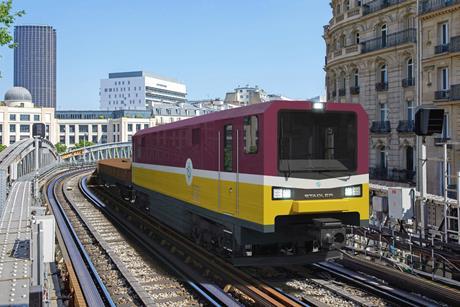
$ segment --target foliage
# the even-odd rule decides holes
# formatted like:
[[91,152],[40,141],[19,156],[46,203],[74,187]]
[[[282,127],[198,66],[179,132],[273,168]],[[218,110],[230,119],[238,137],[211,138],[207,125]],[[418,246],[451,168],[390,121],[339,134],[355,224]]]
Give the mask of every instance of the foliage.
[[6,149],[7,146],[2,144],[0,144],[0,152],[1,152],[5,149]]
[[94,144],[94,143],[89,141],[83,140],[81,140],[81,141],[75,144],[74,148],[76,149],[86,147],[93,146]]
[[66,145],[61,143],[56,143],[58,144],[55,144],[56,151],[60,154],[66,152],[67,148],[67,146]]
[[12,0],[4,0],[0,2],[0,46],[8,45],[9,48],[13,48],[16,46],[15,43],[12,43],[13,37],[10,33],[10,29],[13,25],[16,18],[24,15],[26,13],[23,10],[15,12],[11,12],[12,8]]

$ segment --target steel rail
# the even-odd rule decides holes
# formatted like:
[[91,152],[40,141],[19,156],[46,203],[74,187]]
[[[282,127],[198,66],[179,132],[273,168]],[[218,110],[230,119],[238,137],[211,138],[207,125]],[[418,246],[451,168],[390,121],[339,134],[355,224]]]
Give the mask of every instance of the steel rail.
[[[240,305],[219,288],[213,285],[196,281],[197,277],[195,276],[191,276],[179,268],[177,264],[172,263],[171,259],[168,259],[151,248],[148,247],[149,251],[155,255],[155,257],[168,266],[171,271],[172,271],[185,282],[210,304],[214,306],[220,306],[224,305],[229,306],[236,306]],[[132,230],[125,226],[123,221],[106,209],[105,204],[95,195],[90,191],[87,185],[87,178],[85,177],[79,181],[79,186],[80,190],[85,197],[102,211],[113,221],[117,222],[117,227],[123,229],[123,231],[131,235],[131,237],[136,238],[136,234]],[[145,243],[138,239],[136,240],[145,247]]]
[[62,174],[60,174],[53,178],[47,187],[47,198],[52,210],[60,232],[64,241],[67,252],[71,259],[74,270],[78,278],[79,283],[88,306],[115,306],[112,299],[84,248],[57,198],[57,189],[60,183],[65,179],[81,171],[79,171]]
[[[262,282],[257,280],[237,269],[222,259],[213,255],[201,247],[194,245],[187,239],[155,219],[151,216],[134,209],[130,206],[125,206],[120,204],[120,200],[116,200],[114,196],[106,194],[108,198],[111,198],[123,208],[133,215],[139,221],[151,226],[160,233],[167,240],[174,243],[173,245],[189,256],[201,263],[206,264],[207,268],[220,276],[224,276],[231,286],[257,302],[259,304],[270,306],[302,306],[298,302],[285,295],[285,294]],[[105,212],[110,211],[100,200],[100,207],[104,207]],[[126,224],[126,221],[121,222]]]
[[350,270],[331,262],[322,262],[313,265],[340,278],[355,284],[369,291],[377,294],[386,299],[401,305],[410,306],[435,306],[437,305],[426,300],[399,289],[393,288],[387,285],[382,284],[358,273],[354,271]]

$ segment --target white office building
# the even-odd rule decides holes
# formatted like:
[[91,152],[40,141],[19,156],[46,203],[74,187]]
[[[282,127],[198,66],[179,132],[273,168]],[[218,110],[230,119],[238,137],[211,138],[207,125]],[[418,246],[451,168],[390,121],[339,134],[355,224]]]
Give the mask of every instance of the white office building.
[[100,110],[142,110],[153,109],[157,103],[174,104],[185,103],[187,91],[185,85],[173,79],[162,77],[143,71],[135,71],[131,72],[127,72],[109,73],[109,78],[100,80]]

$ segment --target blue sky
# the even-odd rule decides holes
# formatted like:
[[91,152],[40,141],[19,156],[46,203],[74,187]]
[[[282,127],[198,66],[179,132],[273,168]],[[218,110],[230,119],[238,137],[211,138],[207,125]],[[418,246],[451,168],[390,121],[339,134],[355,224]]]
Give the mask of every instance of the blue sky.
[[[99,79],[107,77],[108,72],[142,70],[178,79],[187,85],[189,99],[224,97],[225,93],[240,85],[258,85],[267,91],[295,98],[306,98],[321,94],[324,90],[324,56],[323,25],[327,23],[331,15],[329,1],[295,0],[139,0],[122,1],[116,0],[71,1],[45,0],[13,0],[15,8],[25,10],[27,15],[17,20],[17,24],[50,24],[57,30],[57,97],[58,109],[97,109],[99,105]],[[3,47],[0,51],[0,70],[2,74],[0,81],[0,93],[4,93],[13,83],[13,51]]]

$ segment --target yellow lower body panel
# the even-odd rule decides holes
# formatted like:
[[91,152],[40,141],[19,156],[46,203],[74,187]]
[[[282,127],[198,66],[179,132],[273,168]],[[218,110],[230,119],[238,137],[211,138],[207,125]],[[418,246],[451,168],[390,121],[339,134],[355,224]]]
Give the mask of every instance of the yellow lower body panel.
[[215,212],[224,214],[264,226],[274,225],[276,216],[298,214],[336,212],[359,212],[361,220],[369,220],[369,200],[368,183],[363,183],[362,197],[322,200],[272,200],[272,186],[243,183],[238,184],[233,181],[226,181],[194,176],[191,185],[188,185],[184,175],[175,173],[147,169],[133,166],[132,175],[133,183],[148,190],[154,191]]

